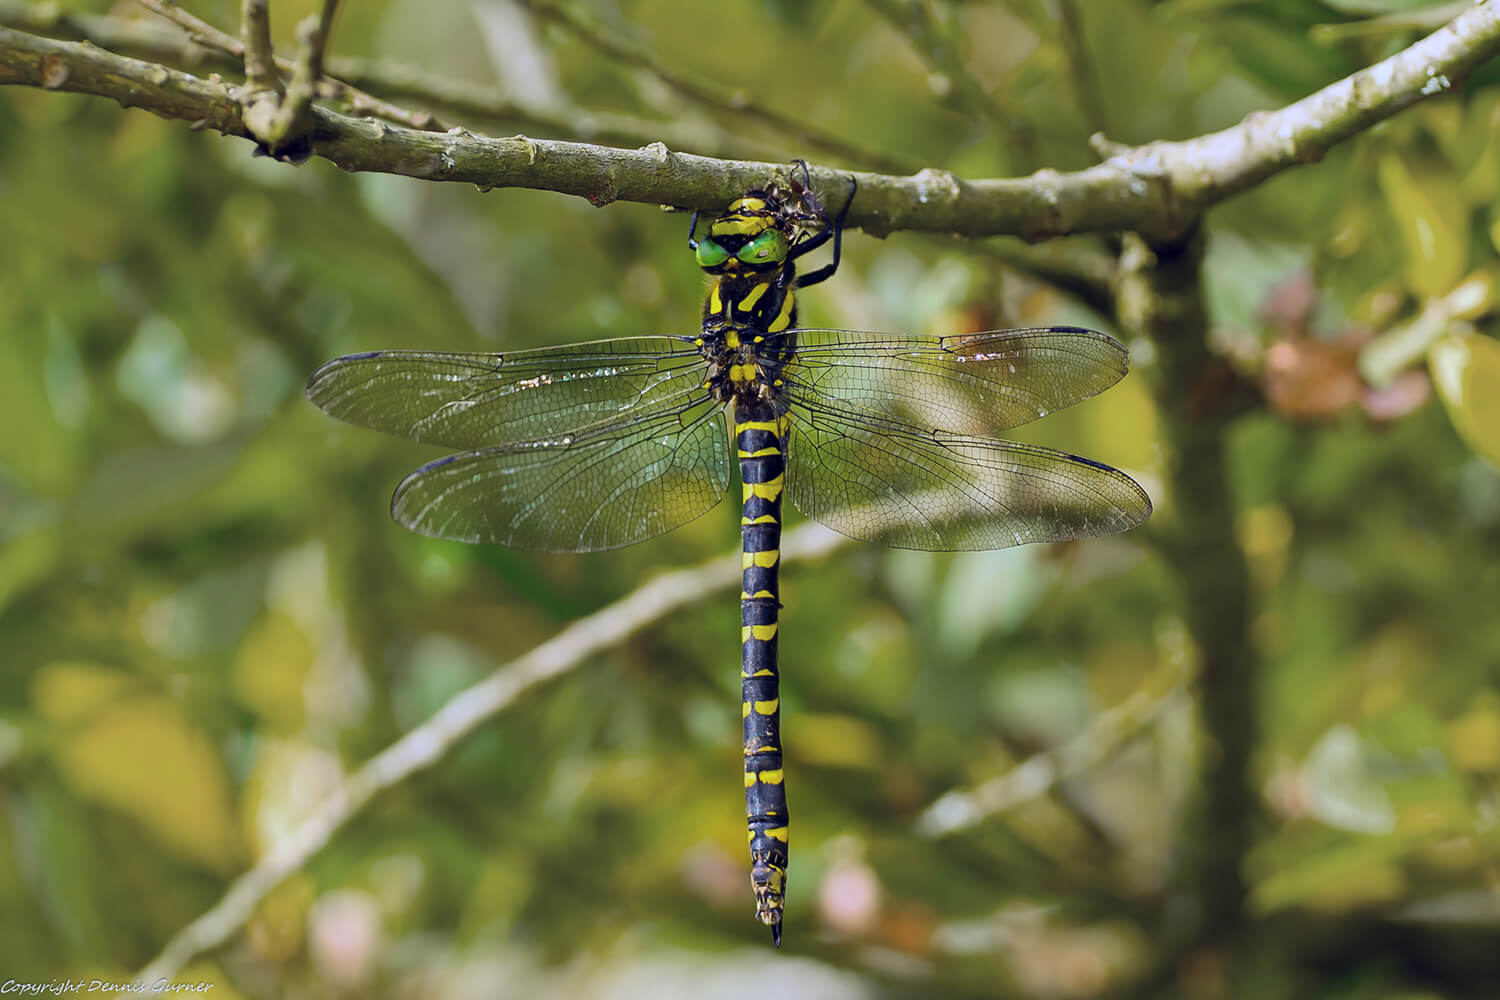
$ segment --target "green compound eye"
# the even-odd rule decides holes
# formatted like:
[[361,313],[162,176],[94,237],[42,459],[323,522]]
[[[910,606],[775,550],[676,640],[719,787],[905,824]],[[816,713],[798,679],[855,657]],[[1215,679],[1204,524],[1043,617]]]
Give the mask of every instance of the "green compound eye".
[[744,264],[761,265],[771,263],[779,263],[785,259],[788,249],[786,238],[779,230],[771,229],[762,233],[739,250],[737,256]]
[[696,251],[696,257],[698,265],[703,268],[713,268],[722,265],[729,257],[728,251],[716,242],[710,238],[705,238],[699,242]]

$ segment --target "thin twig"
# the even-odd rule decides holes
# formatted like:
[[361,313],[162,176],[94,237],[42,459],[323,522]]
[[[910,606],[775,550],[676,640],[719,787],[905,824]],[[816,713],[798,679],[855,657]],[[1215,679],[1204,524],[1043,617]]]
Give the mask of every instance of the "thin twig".
[[1065,76],[1072,80],[1075,97],[1081,111],[1095,132],[1111,132],[1109,118],[1094,69],[1094,63],[1086,54],[1081,14],[1073,0],[1058,0],[1060,8],[1059,35],[1068,61],[1069,71]]
[[[297,70],[305,74],[309,91],[317,80],[323,76],[325,52],[338,4],[337,0],[324,0],[318,16],[305,19],[299,24],[299,41],[302,45]],[[297,83],[296,73],[292,82]]]
[[243,0],[241,38],[244,56],[244,67],[247,90],[251,92],[268,92],[281,93],[281,83],[276,70],[274,52],[271,38],[268,0]]
[[952,18],[946,23],[938,19],[932,5],[922,0],[866,0],[867,5],[883,16],[907,41],[933,74],[942,81],[934,87],[943,101],[958,110],[982,119],[993,127],[1011,131],[1009,116],[990,96],[962,62],[959,50],[960,31]]
[[1308,31],[1308,38],[1319,45],[1331,45],[1355,39],[1381,36],[1410,31],[1430,31],[1450,21],[1476,0],[1457,0],[1453,2],[1409,10],[1398,10],[1339,23],[1314,24]]
[[1464,324],[1490,312],[1488,280],[1482,276],[1471,276],[1446,295],[1428,300],[1416,316],[1383,332],[1362,349],[1358,361],[1358,372],[1371,386],[1387,387],[1408,367],[1424,357],[1435,342]]
[[200,43],[182,32],[154,21],[68,11],[54,3],[34,3],[0,0],[0,25],[38,33],[78,40],[86,39],[109,50],[170,63],[180,68],[191,68],[207,63],[227,68],[240,65],[218,48]]
[[[297,25],[298,52],[291,78],[271,120],[269,134],[265,137],[274,149],[303,138],[312,125],[311,110],[319,81],[323,74],[324,52],[338,0],[324,0],[320,14],[303,20]],[[263,2],[263,0],[246,0],[248,10],[250,4]]]
[[[737,552],[692,568],[662,574],[613,604],[575,622],[550,639],[449,700],[431,716],[350,774],[339,789],[256,864],[235,880],[217,904],[178,932],[139,977],[148,983],[171,978],[196,956],[221,944],[244,925],[260,901],[286,877],[299,870],[376,795],[444,758],[457,744],[531,688],[573,670],[589,658],[620,643],[635,632],[685,606],[732,587],[739,580],[740,556]],[[823,557],[849,540],[811,522],[785,534],[782,560],[811,560]]]
[[1052,240],[1039,244],[1030,244],[1013,237],[1000,237],[972,245],[973,252],[992,257],[1010,268],[1041,280],[1073,296],[1096,312],[1108,316],[1114,312],[1113,284],[1116,274],[1116,259],[1105,250],[1088,245],[1089,237]]
[[973,788],[946,793],[925,810],[917,820],[916,833],[927,838],[946,837],[976,827],[992,817],[1048,795],[1051,791],[1097,766],[1120,748],[1147,731],[1168,708],[1188,697],[1181,669],[1174,666],[1155,677],[1119,704],[1098,714],[1083,732],[1059,746],[1032,755],[1008,771]]
[[241,42],[244,55],[245,85],[241,93],[244,123],[258,141],[257,151],[267,151],[298,163],[304,161],[310,151],[306,143],[295,149],[291,148],[296,137],[284,134],[285,130],[278,122],[283,86],[277,71],[270,31],[268,0],[242,0]]
[[916,165],[897,157],[861,148],[850,142],[824,133],[754,102],[742,93],[722,94],[700,85],[669,69],[644,50],[623,44],[611,38],[570,7],[550,0],[526,0],[529,9],[563,28],[583,43],[615,61],[647,72],[680,96],[711,111],[756,120],[800,146],[890,173],[911,173]]
[[184,10],[173,0],[138,0],[142,5],[183,28],[192,40],[202,45],[228,52],[238,58],[244,56],[244,47],[239,40]]
[[674,148],[693,148],[706,153],[717,151],[724,155],[749,155],[757,145],[700,118],[702,125],[653,119],[574,106],[545,108],[522,105],[510,100],[494,86],[444,78],[427,71],[395,64],[347,57],[330,58],[329,74],[358,88],[390,98],[410,99],[427,108],[443,111],[473,125],[499,124],[518,127],[553,136],[566,136],[591,141],[642,145],[658,140]]

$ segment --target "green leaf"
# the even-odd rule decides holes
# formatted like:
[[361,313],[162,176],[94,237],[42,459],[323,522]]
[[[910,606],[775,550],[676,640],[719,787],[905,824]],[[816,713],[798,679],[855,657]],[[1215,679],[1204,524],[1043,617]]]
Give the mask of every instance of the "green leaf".
[[1380,185],[1400,231],[1406,259],[1406,282],[1413,292],[1425,298],[1446,294],[1463,276],[1468,266],[1469,235],[1469,213],[1449,171],[1413,168],[1398,153],[1388,153],[1380,160],[1378,172]]
[[1489,204],[1500,194],[1500,118],[1500,95],[1492,91],[1486,91],[1476,96],[1464,110],[1462,131],[1454,159],[1455,164],[1461,175],[1460,189],[1471,205]]
[[1500,343],[1484,336],[1449,336],[1435,342],[1428,352],[1429,371],[1457,432],[1474,452],[1500,465]]
[[56,748],[56,764],[65,782],[78,797],[131,816],[167,849],[216,872],[229,870],[238,862],[239,842],[227,779],[215,745],[199,727],[183,715],[177,702],[165,697],[148,696],[120,699],[134,685],[131,675],[102,665],[76,661],[55,661],[40,669],[34,683],[34,702],[39,713],[66,728],[67,737]]

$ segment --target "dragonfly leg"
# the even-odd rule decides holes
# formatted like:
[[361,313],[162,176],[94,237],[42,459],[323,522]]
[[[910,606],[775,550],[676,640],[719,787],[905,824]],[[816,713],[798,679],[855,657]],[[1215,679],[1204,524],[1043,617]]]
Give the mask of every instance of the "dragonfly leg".
[[798,287],[806,287],[826,280],[836,272],[841,259],[842,234],[846,218],[857,190],[857,181],[851,174],[849,193],[837,216],[831,220],[819,202],[817,206],[825,228],[814,238],[798,246],[792,253],[798,256],[831,238],[833,242],[833,254],[832,261],[823,267],[799,277]]

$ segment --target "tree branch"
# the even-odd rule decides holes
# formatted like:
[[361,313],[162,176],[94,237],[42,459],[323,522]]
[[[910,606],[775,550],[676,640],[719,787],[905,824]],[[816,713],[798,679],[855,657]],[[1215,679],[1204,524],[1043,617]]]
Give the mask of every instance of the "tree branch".
[[[1500,3],[1471,6],[1441,30],[1382,61],[1278,111],[1257,113],[1231,128],[1189,140],[1156,142],[1119,152],[1097,166],[1070,173],[1042,169],[1028,177],[963,181],[944,171],[924,170],[909,178],[859,173],[860,192],[848,221],[878,236],[905,229],[984,235],[1017,234],[1033,239],[1084,231],[1135,230],[1162,238],[1185,232],[1206,208],[1299,163],[1315,161],[1331,147],[1423,98],[1450,89],[1462,75],[1500,50]],[[619,199],[700,209],[716,209],[783,166],[672,153],[661,143],[631,150],[521,137],[490,139],[455,130],[440,135],[349,117],[314,106],[311,151],[348,170],[387,172],[426,179],[460,181],[487,188],[517,186],[576,194],[601,205]],[[240,137],[246,134],[234,88],[82,45],[0,29],[0,82],[95,94]],[[815,173],[820,188],[837,192],[845,175],[819,168]]]
[[1258,739],[1256,654],[1251,632],[1251,587],[1245,555],[1234,533],[1236,511],[1229,483],[1227,436],[1241,398],[1228,367],[1209,352],[1207,312],[1202,293],[1203,235],[1197,230],[1184,240],[1154,243],[1129,235],[1121,259],[1117,296],[1119,321],[1125,332],[1150,338],[1159,356],[1152,382],[1167,446],[1166,485],[1173,502],[1170,516],[1153,532],[1182,593],[1185,621],[1197,654],[1196,686],[1202,735],[1209,747],[1203,756],[1195,814],[1181,842],[1195,852],[1178,868],[1179,887],[1198,905],[1190,920],[1166,930],[1179,943],[1220,941],[1245,918],[1246,883],[1242,867],[1251,845],[1258,798],[1251,785],[1251,758]]
[[[690,569],[674,571],[655,577],[622,599],[570,624],[555,636],[452,698],[433,714],[350,774],[339,789],[256,864],[234,881],[218,903],[179,931],[138,977],[146,983],[171,978],[197,955],[220,945],[246,924],[258,904],[284,879],[301,868],[376,795],[444,758],[456,745],[534,686],[569,672],[591,656],[619,644],[635,632],[685,606],[735,586],[739,582],[740,554],[736,552]],[[847,542],[847,538],[810,522],[784,535],[782,560],[817,560]]]

